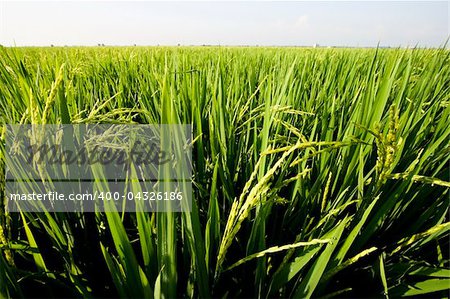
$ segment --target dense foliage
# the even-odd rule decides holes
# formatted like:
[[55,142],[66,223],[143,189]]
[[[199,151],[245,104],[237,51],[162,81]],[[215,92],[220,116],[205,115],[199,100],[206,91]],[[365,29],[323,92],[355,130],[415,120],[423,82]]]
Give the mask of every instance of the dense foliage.
[[[1,125],[12,123],[180,123],[193,124],[195,141],[193,145],[193,205],[191,213],[7,213],[3,206],[0,213],[0,297],[87,297],[283,297],[336,296],[342,297],[420,295],[446,296],[450,283],[449,257],[450,121],[450,52],[445,49],[314,49],[292,48],[143,48],[0,48],[0,107]],[[2,162],[5,149],[2,141]]]

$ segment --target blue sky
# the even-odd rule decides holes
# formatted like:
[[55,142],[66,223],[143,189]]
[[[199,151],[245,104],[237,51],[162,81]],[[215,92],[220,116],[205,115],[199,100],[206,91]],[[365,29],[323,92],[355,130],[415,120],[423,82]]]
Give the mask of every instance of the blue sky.
[[316,43],[325,46],[376,46],[379,41],[382,46],[438,46],[444,43],[449,36],[449,1],[428,2],[412,1],[379,1],[375,2],[361,1],[346,2],[342,1],[326,2],[300,1],[283,2],[279,1],[265,2],[252,1],[240,2],[235,1],[229,2],[158,2],[140,1],[136,2],[102,1],[98,2],[84,1],[63,2],[23,1],[10,1],[0,0],[0,45],[94,45],[101,43],[108,45],[195,45],[210,44],[233,45],[312,45]]

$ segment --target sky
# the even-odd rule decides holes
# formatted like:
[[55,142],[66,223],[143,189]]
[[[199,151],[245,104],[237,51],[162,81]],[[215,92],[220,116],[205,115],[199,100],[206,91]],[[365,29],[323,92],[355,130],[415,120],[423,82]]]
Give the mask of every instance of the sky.
[[7,46],[90,45],[104,44],[109,45],[223,45],[310,46],[316,44],[323,46],[377,46],[409,46],[438,47],[445,43],[449,36],[449,17],[450,1],[379,1],[375,2],[363,1],[346,2],[342,1],[325,2],[321,1],[243,1],[230,1],[226,2],[210,1],[155,2],[151,1],[48,1],[10,1],[0,0],[0,44]]

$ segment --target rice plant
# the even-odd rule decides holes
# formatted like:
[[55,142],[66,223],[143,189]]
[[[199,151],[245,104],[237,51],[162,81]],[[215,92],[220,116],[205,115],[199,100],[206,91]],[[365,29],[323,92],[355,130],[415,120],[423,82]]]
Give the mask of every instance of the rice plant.
[[[153,124],[193,124],[193,200],[191,213],[100,213],[8,213],[2,205],[0,212],[0,297],[40,297],[205,298],[352,297],[447,296],[450,288],[449,214],[450,196],[450,52],[446,49],[348,49],[185,47],[121,48],[0,48],[1,166],[4,174],[5,124],[79,124],[86,123]],[[4,199],[4,177],[2,173],[0,193]]]

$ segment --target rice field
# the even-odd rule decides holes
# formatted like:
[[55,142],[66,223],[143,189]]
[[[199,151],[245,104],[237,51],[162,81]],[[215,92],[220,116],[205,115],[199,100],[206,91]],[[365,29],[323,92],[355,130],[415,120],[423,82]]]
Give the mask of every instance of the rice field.
[[[446,297],[450,288],[450,218],[450,52],[446,49],[343,49],[195,47],[100,47],[94,48],[0,48],[0,82],[1,166],[4,173],[5,124],[73,124],[96,123],[119,124],[192,124],[194,141],[192,145],[193,177],[191,213],[8,213],[3,204],[0,210],[0,297],[25,297],[218,298],[389,297],[412,296]],[[4,177],[2,173],[0,193],[4,199]]]

